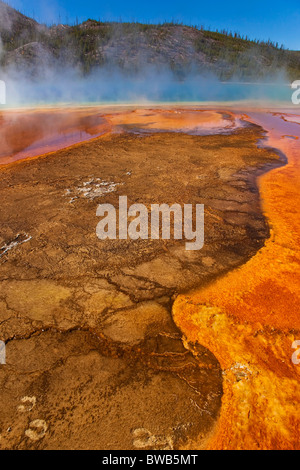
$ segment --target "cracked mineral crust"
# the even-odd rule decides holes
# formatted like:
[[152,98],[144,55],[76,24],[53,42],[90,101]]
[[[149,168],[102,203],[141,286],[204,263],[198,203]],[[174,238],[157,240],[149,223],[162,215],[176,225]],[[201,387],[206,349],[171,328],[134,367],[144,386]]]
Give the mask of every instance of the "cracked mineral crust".
[[[25,160],[1,168],[0,188],[1,210],[0,339],[6,342],[7,365],[0,367],[0,447],[7,449],[177,449],[196,439],[204,446],[219,417],[223,385],[221,368],[215,357],[201,345],[189,343],[175,325],[171,315],[172,304],[177,295],[203,285],[247,260],[263,245],[269,231],[261,210],[256,181],[257,170],[278,162],[279,157],[271,151],[258,148],[256,144],[263,132],[257,126],[248,126],[226,135],[201,136],[167,132],[140,136],[133,133],[114,134],[34,160]],[[205,204],[205,247],[200,251],[186,251],[184,240],[99,240],[96,236],[96,210],[99,203],[118,205],[118,197],[127,194],[128,203]]]

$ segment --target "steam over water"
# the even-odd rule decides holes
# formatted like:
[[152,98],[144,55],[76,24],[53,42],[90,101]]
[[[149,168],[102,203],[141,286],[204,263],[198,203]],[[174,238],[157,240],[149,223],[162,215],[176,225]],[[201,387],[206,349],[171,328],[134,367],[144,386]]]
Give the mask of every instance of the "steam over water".
[[77,70],[69,70],[57,72],[53,71],[46,72],[44,77],[37,80],[18,74],[10,73],[4,78],[7,86],[7,106],[12,107],[28,105],[62,103],[123,103],[176,102],[208,102],[261,101],[271,101],[291,103],[292,90],[284,76],[270,78],[266,83],[246,83],[234,81],[228,82],[221,82],[214,76],[203,76],[196,74],[190,74],[183,80],[177,79],[171,71],[151,68],[137,75],[129,75],[116,69],[111,71],[104,68],[96,71],[85,77],[81,76]]

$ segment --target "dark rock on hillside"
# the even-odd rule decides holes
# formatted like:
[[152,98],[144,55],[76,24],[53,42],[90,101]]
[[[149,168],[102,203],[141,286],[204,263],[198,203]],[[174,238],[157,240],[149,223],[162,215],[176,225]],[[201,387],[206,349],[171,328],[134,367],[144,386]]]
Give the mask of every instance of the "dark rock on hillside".
[[233,76],[253,80],[284,70],[292,80],[300,77],[300,52],[286,50],[270,42],[266,43],[242,38],[237,34],[206,31],[198,28],[170,23],[159,25],[153,25],[134,23],[108,23],[90,20],[78,25],[58,25],[51,27],[39,24],[0,1],[0,35],[3,48],[1,62],[4,67],[13,66],[42,72],[45,66],[64,65],[77,66],[87,73],[92,69],[99,66],[118,67],[129,73],[133,73],[147,66],[163,66],[171,70],[180,77],[192,70],[203,73],[212,72],[225,81]]

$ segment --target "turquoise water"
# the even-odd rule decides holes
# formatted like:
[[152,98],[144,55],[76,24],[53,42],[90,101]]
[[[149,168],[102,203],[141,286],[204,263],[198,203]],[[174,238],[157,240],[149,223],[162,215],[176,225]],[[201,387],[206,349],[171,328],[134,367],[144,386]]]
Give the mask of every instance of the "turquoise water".
[[[292,91],[290,87],[285,85],[248,84],[226,83],[199,83],[199,85],[192,83],[171,83],[155,87],[152,87],[146,83],[124,83],[116,84],[111,90],[109,86],[95,86],[88,89],[81,89],[80,87],[73,93],[70,101],[85,102],[89,103],[98,102],[105,102],[112,103],[144,101],[157,102],[209,102],[213,101],[224,102],[249,100],[291,102]],[[64,99],[64,95],[54,91],[57,100]]]
[[294,91],[288,83],[255,83],[221,82],[215,79],[205,79],[201,77],[194,77],[181,82],[162,76],[135,79],[118,75],[110,77],[104,77],[100,76],[87,78],[82,80],[74,79],[38,83],[28,82],[7,83],[7,107],[38,104],[81,103],[87,104],[100,103],[104,104],[137,103],[143,104],[149,102],[153,103],[166,102],[170,103],[185,102],[205,103],[214,102],[267,101],[291,104],[292,95]]

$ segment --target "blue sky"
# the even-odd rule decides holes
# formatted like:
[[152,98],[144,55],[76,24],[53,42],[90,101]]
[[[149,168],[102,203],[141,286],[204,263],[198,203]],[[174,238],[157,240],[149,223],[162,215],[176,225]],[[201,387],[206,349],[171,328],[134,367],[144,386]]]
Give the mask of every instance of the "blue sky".
[[234,30],[251,38],[270,39],[291,49],[300,50],[300,0],[287,0],[283,1],[277,0],[253,0],[247,2],[243,0],[191,0],[184,2],[180,0],[153,0],[149,2],[134,0],[18,0],[7,0],[7,2],[29,16],[34,16],[38,21],[48,23],[58,22],[69,23],[75,22],[77,17],[80,22],[90,18],[105,20],[125,21],[156,22],[176,20],[187,24],[198,25],[203,24],[205,27]]

